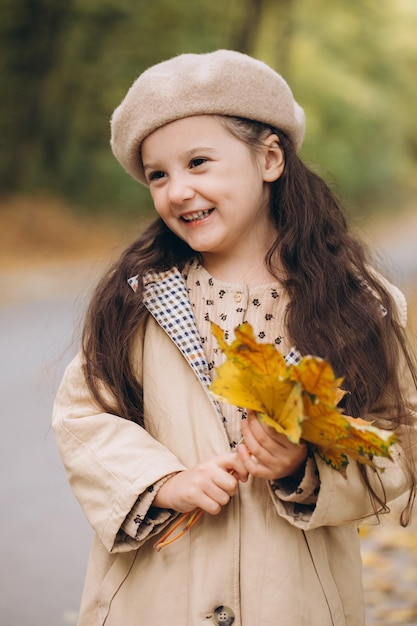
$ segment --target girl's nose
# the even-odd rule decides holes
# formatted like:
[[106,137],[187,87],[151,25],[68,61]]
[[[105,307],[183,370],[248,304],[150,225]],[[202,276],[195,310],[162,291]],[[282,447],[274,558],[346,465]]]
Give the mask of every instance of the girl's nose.
[[169,201],[173,204],[181,204],[193,198],[195,194],[194,189],[189,180],[187,176],[172,176],[169,181],[168,190]]

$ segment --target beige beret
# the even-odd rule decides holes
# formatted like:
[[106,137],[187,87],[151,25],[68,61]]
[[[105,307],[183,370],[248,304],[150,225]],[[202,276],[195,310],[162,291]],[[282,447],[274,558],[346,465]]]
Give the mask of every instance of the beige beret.
[[111,122],[111,146],[114,154],[126,171],[139,182],[147,185],[143,170],[140,155],[141,144],[145,137],[163,125],[181,118],[204,114],[216,114],[239,117],[262,122],[287,133],[298,151],[304,138],[305,122],[304,110],[295,102],[291,89],[283,78],[266,64],[247,55],[232,50],[218,50],[210,53],[200,54],[183,54],[153,66],[142,73],[133,84],[122,102],[113,114]]

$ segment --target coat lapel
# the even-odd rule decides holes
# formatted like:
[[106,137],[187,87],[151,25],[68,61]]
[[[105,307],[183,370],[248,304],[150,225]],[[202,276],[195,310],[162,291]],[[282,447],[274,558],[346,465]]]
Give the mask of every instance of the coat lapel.
[[211,382],[207,361],[201,343],[200,337],[184,279],[176,267],[164,272],[150,272],[144,276],[144,289],[143,302],[150,313],[179,349],[203,384],[207,389]]

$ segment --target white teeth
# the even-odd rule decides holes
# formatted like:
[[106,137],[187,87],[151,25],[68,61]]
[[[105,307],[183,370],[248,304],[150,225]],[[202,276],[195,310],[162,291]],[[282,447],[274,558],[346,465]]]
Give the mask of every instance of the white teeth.
[[184,215],[180,218],[187,222],[196,221],[202,219],[203,219],[209,215],[213,209],[207,209],[209,210],[200,211],[195,213]]

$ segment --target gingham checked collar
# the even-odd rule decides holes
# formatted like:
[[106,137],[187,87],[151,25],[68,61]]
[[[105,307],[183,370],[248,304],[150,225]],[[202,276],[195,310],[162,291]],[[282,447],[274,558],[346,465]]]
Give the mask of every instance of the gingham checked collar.
[[144,290],[143,303],[154,318],[176,345],[206,388],[210,385],[211,381],[207,361],[202,347],[199,333],[183,276],[177,268],[174,267],[164,272],[149,272],[144,277]]
[[[168,335],[184,356],[202,383],[207,389],[211,382],[207,361],[201,343],[200,337],[184,279],[178,268],[174,267],[164,272],[156,272],[152,271],[146,274],[143,279],[144,289],[143,302],[150,313]],[[288,365],[296,365],[301,359],[301,353],[293,346],[285,358]],[[127,280],[130,286],[136,293],[139,277],[135,276]]]

